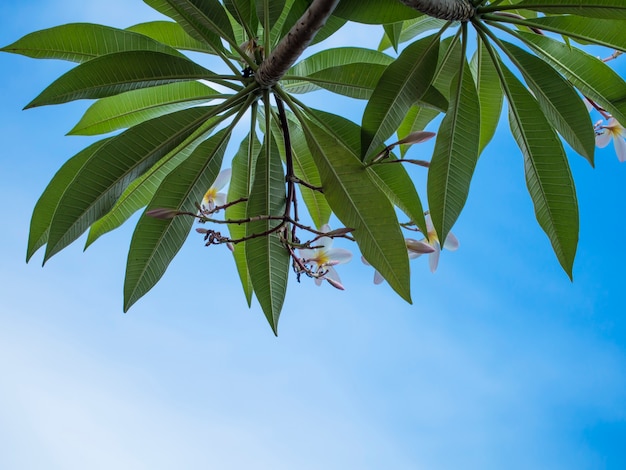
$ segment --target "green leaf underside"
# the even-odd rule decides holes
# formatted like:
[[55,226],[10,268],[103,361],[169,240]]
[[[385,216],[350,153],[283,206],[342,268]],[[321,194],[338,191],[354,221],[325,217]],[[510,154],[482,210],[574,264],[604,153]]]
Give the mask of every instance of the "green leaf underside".
[[508,69],[501,65],[507,98],[509,105],[509,120],[512,133],[523,154],[527,186],[534,205],[537,220],[550,239],[555,253],[562,267],[571,278],[573,265],[578,239],[578,210],[574,184],[564,150],[558,137],[541,111],[538,104],[527,90]]
[[442,246],[466,202],[472,177],[479,156],[480,124],[480,108],[477,92],[467,63],[464,58],[456,81],[451,90],[450,106],[439,128],[432,160],[429,169],[427,186],[430,215]]
[[614,19],[626,19],[626,4],[621,0],[554,0],[546,1],[524,0],[514,6],[520,9],[525,9],[539,11],[550,14],[568,14],[588,17]]
[[[187,216],[178,216],[168,220],[155,219],[144,214],[140,219],[134,231],[129,250],[124,287],[124,311],[128,310],[133,304],[150,290],[161,278],[172,260],[184,243],[194,222],[194,218]],[[146,210],[166,208],[195,213],[196,207],[209,187],[213,184],[219,172],[229,136],[228,130],[222,130],[199,145],[189,157],[166,177],[152,199]]]
[[48,239],[50,224],[59,202],[67,188],[93,154],[101,148],[109,139],[104,139],[90,145],[68,160],[58,171],[49,183],[37,202],[33,211],[30,226],[26,260],[28,262],[32,256],[39,248],[47,243]]
[[106,133],[121,129],[130,127],[150,119],[196,105],[204,104],[218,94],[215,90],[197,81],[177,82],[144,89],[134,90],[98,100],[87,110],[81,119],[69,133],[71,135],[93,135]]
[[285,0],[256,0],[256,7],[257,15],[261,24],[261,25],[268,24],[270,31],[282,15],[282,13],[285,6]]
[[[291,0],[291,6],[284,19],[280,33],[280,38],[286,36],[291,28],[300,18],[306,11],[309,5],[309,0]],[[335,16],[331,16],[327,20],[324,26],[318,32],[315,36],[310,45],[316,44],[328,38],[346,24],[347,20]]]
[[302,60],[291,68],[288,72],[285,79],[281,82],[281,88],[291,93],[304,93],[316,90],[320,88],[316,84],[287,79],[291,76],[306,77],[312,76],[325,70],[355,64],[388,65],[393,62],[393,58],[383,53],[362,48],[352,47],[342,47],[329,49],[322,51]]
[[402,233],[393,207],[383,192],[373,180],[358,157],[359,147],[359,126],[339,116],[314,110],[314,117],[321,123],[325,123],[324,128],[308,119],[303,125],[308,143],[317,166],[328,203],[341,222],[347,227],[355,229],[352,234],[357,242],[361,253],[375,269],[379,271],[393,289],[410,304],[410,281],[407,251]]
[[[288,278],[290,256],[282,242],[280,233],[274,232],[269,235],[251,239],[247,241],[245,251],[250,277],[256,296],[273,331],[277,334],[278,322],[285,296]],[[282,163],[274,141],[268,133],[256,163],[255,176],[247,206],[247,217],[262,215],[282,216],[284,212],[286,199],[285,188],[285,178]],[[277,220],[260,220],[247,223],[246,235],[250,236],[254,234],[264,233],[278,226],[281,222]]]
[[376,64],[354,63],[341,66],[326,68],[307,77],[302,77],[302,79],[332,92],[357,99],[368,99],[379,81],[386,68],[384,65]]
[[495,134],[501,115],[503,100],[503,93],[501,88],[496,70],[485,48],[483,41],[480,41],[480,45],[473,57],[470,65],[474,78],[480,105],[480,134],[479,155],[492,139]]
[[533,34],[520,32],[519,35],[542,57],[558,71],[564,75],[568,80],[586,96],[600,104],[620,122],[626,122],[626,84],[622,78],[608,66],[600,60],[576,48],[571,48],[564,44],[550,38]]
[[363,115],[361,138],[361,155],[363,159],[367,160],[374,155],[374,151],[389,137],[395,132],[406,115],[407,111],[425,94],[431,83],[436,67],[438,56],[439,42],[438,37],[428,36],[406,47],[395,61],[384,72],[367,105]]
[[109,140],[96,151],[77,174],[63,195],[52,219],[45,257],[46,260],[78,238],[90,225],[108,212],[129,184],[170,152],[178,153],[183,148],[179,148],[206,120],[207,109],[193,108],[163,116],[136,126]]
[[232,27],[227,14],[221,3],[216,0],[144,0],[148,5],[179,23],[189,35],[201,41],[204,41],[211,45],[215,50],[224,50],[220,37],[234,41],[234,36]]
[[140,23],[127,28],[127,31],[131,31],[142,34],[155,40],[179,50],[185,50],[198,52],[213,53],[214,49],[205,42],[197,40],[189,35],[178,23],[170,21],[151,21],[153,22]]
[[422,14],[402,4],[396,0],[341,0],[334,11],[334,15],[345,19],[351,21],[368,24],[375,24],[394,23],[400,21],[414,18]]
[[[399,39],[399,43],[404,43],[426,32],[441,29],[446,23],[446,21],[434,18],[426,15],[423,15],[413,19],[404,21],[402,27]],[[380,42],[378,49],[379,51],[383,51],[393,46],[390,41],[385,35]]]
[[403,22],[395,22],[397,23],[385,24],[383,25],[386,37],[393,48],[395,52],[397,52],[400,38],[400,35],[402,30]]
[[[256,135],[252,134],[253,138],[251,143],[249,134],[241,143],[239,148],[232,161],[232,173],[229,185],[227,201],[232,201],[249,197],[250,191],[249,170],[254,167],[261,145]],[[242,242],[233,245],[233,256],[248,306],[251,305],[253,290],[246,259],[246,243]],[[225,219],[237,220],[246,218],[247,202],[243,202],[229,207],[225,210]],[[239,239],[246,236],[246,225],[229,224],[228,228],[231,239]]]
[[241,26],[247,25],[251,31],[256,32],[258,28],[259,21],[257,15],[255,6],[251,0],[224,0],[224,5],[238,24]]
[[187,59],[150,51],[132,51],[111,54],[97,58],[77,66],[63,75],[46,88],[42,93],[27,105],[25,109],[45,105],[58,104],[80,99],[91,99],[102,98],[133,90],[180,81],[189,81],[201,79],[209,79],[212,73],[203,67]]
[[569,83],[551,67],[542,60],[512,44],[502,41],[505,51],[517,65],[545,115],[553,126],[577,153],[583,156],[593,165],[595,146],[595,135],[589,114],[580,97]]
[[104,55],[121,52],[136,51],[153,51],[183,57],[180,53],[174,49],[152,39],[137,33],[101,25],[82,23],[76,23],[58,26],[28,34],[14,43],[4,47],[0,50],[40,59],[57,59],[78,62],[85,62]]
[[[408,110],[405,118],[399,126],[397,132],[398,138],[404,137],[415,131],[422,130],[435,118],[440,114],[440,111],[426,107],[414,106]],[[411,146],[409,145],[400,145],[401,155],[404,157]]]

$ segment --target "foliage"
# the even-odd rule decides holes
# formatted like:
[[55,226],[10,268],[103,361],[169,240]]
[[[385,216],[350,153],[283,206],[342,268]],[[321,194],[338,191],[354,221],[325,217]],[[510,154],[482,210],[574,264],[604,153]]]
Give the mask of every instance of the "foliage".
[[[400,296],[410,302],[409,258],[443,247],[465,204],[478,158],[493,137],[503,108],[508,110],[509,127],[521,151],[528,190],[538,219],[566,273],[571,277],[578,238],[578,200],[562,141],[594,165],[595,135],[613,135],[623,154],[620,122],[626,122],[626,84],[605,62],[625,51],[626,7],[622,0],[508,0],[484,1],[455,0],[471,7],[471,15],[450,20],[404,5],[435,2],[337,0],[144,0],[171,20],[139,24],[124,30],[93,24],[69,24],[30,34],[1,50],[33,57],[69,60],[79,64],[47,87],[26,108],[84,99],[96,100],[72,130],[75,135],[115,134],[97,141],[67,161],[47,187],[33,212],[27,258],[45,244],[44,262],[89,230],[87,244],[124,223],[135,212],[144,209],[131,240],[124,290],[125,311],[157,283],[197,221],[207,245],[226,244],[231,247],[248,303],[254,293],[275,333],[291,268],[297,278],[308,277],[344,289],[331,261],[303,257],[335,237],[353,240],[364,257]],[[383,25],[380,51],[345,45],[295,60],[310,41],[322,41],[351,21]],[[320,89],[367,101],[361,124],[304,105],[296,95]],[[233,166],[227,202],[216,206],[199,205],[206,190],[213,185],[222,166]],[[404,158],[407,147],[433,136],[423,128],[443,113],[431,161]],[[305,21],[324,3],[333,16],[323,16],[318,35],[293,44],[290,39],[300,21]],[[415,164],[428,168],[427,194],[420,198],[404,166]],[[268,83],[258,79],[286,54],[295,56],[275,81]],[[238,124],[248,131],[231,163],[224,153]],[[617,51],[603,62],[573,44],[608,46]],[[212,70],[191,59],[189,52],[211,55],[221,65]],[[611,123],[593,126],[583,98]],[[424,242],[416,255],[417,240],[405,241],[405,230],[421,232]],[[345,228],[328,229],[332,213]],[[311,217],[306,217],[297,203],[300,197]],[[400,224],[400,211],[411,221]],[[428,227],[422,200],[428,205]]]

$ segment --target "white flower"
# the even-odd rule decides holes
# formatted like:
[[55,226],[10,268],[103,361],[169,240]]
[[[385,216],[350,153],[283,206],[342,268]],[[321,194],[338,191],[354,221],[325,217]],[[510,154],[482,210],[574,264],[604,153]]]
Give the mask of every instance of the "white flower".
[[614,118],[610,118],[607,125],[603,126],[596,126],[601,130],[596,136],[596,144],[599,148],[603,148],[607,146],[612,138],[617,156],[618,160],[622,162],[626,161],[626,129]]
[[[334,287],[343,290],[344,288],[334,266],[346,263],[350,261],[353,255],[350,251],[340,248],[332,248],[333,239],[329,237],[322,237],[313,243],[317,248],[298,250],[303,264],[311,267],[312,272],[321,276],[315,278],[315,282],[318,286],[321,285],[323,280],[327,281]],[[321,229],[322,232],[330,232],[330,227],[326,224]]]
[[[429,255],[429,263],[431,272],[435,272],[437,268],[441,250],[441,246],[433,225],[430,215],[426,215],[426,221],[428,233],[428,239],[424,238],[421,242],[429,244],[434,249]],[[442,247],[447,250],[454,251],[458,249],[460,245],[458,240],[454,234],[450,232],[447,237]]]
[[213,185],[208,189],[203,198],[201,206],[203,211],[207,211],[210,212],[214,210],[216,206],[223,206],[226,202],[227,194],[219,192],[229,182],[232,171],[231,169],[225,169],[219,173]]
[[[407,249],[409,259],[414,259],[424,254],[428,253],[432,253],[436,250],[432,246],[422,241],[407,238],[405,241]],[[375,269],[374,280],[374,284],[378,285],[382,283],[384,280],[383,276]],[[370,266],[370,263],[362,256],[361,258],[363,263]]]

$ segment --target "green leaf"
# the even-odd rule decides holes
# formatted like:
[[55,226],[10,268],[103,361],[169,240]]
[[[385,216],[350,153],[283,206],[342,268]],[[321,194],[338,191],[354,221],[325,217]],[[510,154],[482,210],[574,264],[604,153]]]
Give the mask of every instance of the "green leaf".
[[[288,114],[288,120],[294,170],[295,176],[310,185],[317,187],[321,187],[321,182],[319,174],[313,158],[307,144],[305,136],[300,124],[292,114]],[[331,214],[331,210],[322,192],[313,190],[303,185],[299,185],[300,192],[311,217],[316,227],[320,229],[323,225],[328,223]],[[285,146],[282,131],[275,118],[272,122],[272,126],[271,130],[278,147],[282,159],[285,160]]]
[[577,88],[586,96],[600,104],[620,122],[626,122],[626,82],[608,66],[600,60],[576,48],[571,48],[564,44],[550,38],[533,34],[519,32],[519,36],[550,64],[561,73]]
[[213,73],[185,58],[176,57],[158,52],[144,51],[132,51],[111,54],[99,57],[76,67],[63,75],[46,88],[42,93],[27,105],[25,109],[45,105],[58,104],[80,99],[88,99],[101,98],[137,89],[180,81],[187,81],[209,78]]
[[[412,133],[412,132],[425,129],[428,124],[441,113],[439,111],[427,107],[413,106],[408,111],[405,118],[399,126],[397,131],[398,137],[402,136],[403,137]],[[407,145],[400,145],[401,154],[403,157],[411,146]]]
[[294,80],[290,80],[290,77],[307,77],[312,76],[324,70],[354,64],[388,65],[392,63],[394,59],[383,53],[367,49],[354,47],[344,47],[340,48],[333,48],[324,50],[302,60],[291,68],[281,82],[281,88],[291,93],[304,93],[320,89],[316,84]]
[[207,110],[202,108],[191,108],[154,119],[138,125],[109,140],[96,151],[84,165],[67,188],[59,202],[51,223],[45,258],[45,261],[76,239],[94,222],[108,212],[125,189],[134,179],[140,176],[164,156],[171,152],[176,153],[189,144],[184,142],[205,122]]
[[428,36],[406,47],[395,61],[384,72],[365,109],[362,122],[361,153],[363,159],[367,160],[383,142],[395,132],[411,106],[425,94],[431,83],[436,68],[439,46],[439,36]]
[[[172,260],[184,243],[194,222],[194,218],[187,216],[178,216],[168,220],[162,220],[148,216],[144,213],[136,226],[129,249],[124,286],[124,308],[125,312],[160,280]],[[197,146],[192,155],[166,177],[154,196],[146,210],[165,208],[194,213],[205,192],[214,182],[219,172],[229,136],[228,130],[223,130]]]
[[497,72],[482,41],[480,41],[479,47],[474,55],[470,64],[478,94],[480,106],[480,134],[479,155],[493,138],[499,122],[502,109],[503,95]]
[[[410,20],[403,21],[402,30],[398,40],[400,44],[408,41],[426,32],[440,29],[446,25],[446,21],[438,19],[426,15],[422,15],[418,17]],[[393,46],[393,45],[386,35],[382,38],[378,48],[379,51],[383,51]]]
[[[372,179],[387,196],[390,201],[396,206],[400,208],[417,226],[423,233],[427,233],[427,228],[425,219],[423,206],[413,183],[405,168],[399,163],[392,164],[387,163],[383,164],[378,164],[367,167]],[[393,156],[390,159],[395,160]]]
[[257,31],[259,20],[257,16],[256,9],[254,0],[224,0],[224,5],[239,25],[248,29],[253,32]]
[[[515,4],[516,8],[539,11],[549,14],[566,14],[598,18],[617,19],[626,19],[626,4],[621,0],[552,0],[548,1],[524,0]],[[498,7],[500,11],[506,8]]]
[[527,186],[534,205],[537,220],[550,239],[554,251],[562,267],[571,279],[578,238],[578,209],[574,184],[564,150],[558,137],[543,114],[538,104],[528,91],[510,71],[500,64],[504,89],[509,105],[509,119],[512,133],[523,154]]
[[[277,35],[276,39],[279,39],[287,35],[292,26],[304,15],[310,4],[309,0],[291,0],[287,3],[287,7],[283,13],[284,18],[280,18],[283,20],[280,32],[275,27],[273,32]],[[316,44],[328,38],[346,24],[347,20],[334,16],[330,16],[323,27],[315,36],[310,45]],[[273,34],[271,38],[275,39]]]
[[395,52],[397,52],[401,33],[403,25],[403,22],[398,22],[394,23],[386,24],[383,25],[386,37],[389,41]]
[[380,272],[394,290],[410,304],[410,278],[407,252],[404,239],[393,207],[385,194],[374,181],[359,158],[359,126],[339,116],[319,111],[312,111],[319,124],[307,119],[302,122],[307,141],[320,174],[325,196],[334,213],[346,227],[354,229],[353,235],[362,254],[373,267]]
[[[288,278],[290,256],[281,239],[282,234],[275,231],[267,235],[247,240],[245,251],[251,281],[258,300],[274,333],[277,334],[278,321],[285,297]],[[285,186],[285,178],[281,160],[273,139],[267,133],[265,141],[256,163],[255,176],[247,206],[247,217],[253,217],[262,215],[283,216],[286,201]],[[282,223],[278,220],[260,220],[247,223],[246,236],[270,232]]]
[[480,124],[480,108],[477,92],[466,60],[463,60],[456,83],[452,86],[450,106],[439,128],[432,160],[429,169],[427,186],[430,215],[442,246],[466,202],[472,177],[479,156]]
[[142,34],[153,39],[176,49],[193,51],[197,52],[214,53],[214,49],[206,44],[206,42],[195,39],[188,34],[178,23],[169,21],[153,21],[130,26],[127,30]]
[[136,33],[106,26],[83,23],[76,23],[58,26],[28,34],[12,44],[1,48],[0,51],[9,52],[40,59],[59,59],[77,62],[85,62],[100,56],[119,52],[136,51],[140,50],[158,52],[183,57],[178,51],[155,40]]
[[59,170],[52,179],[37,202],[33,211],[30,226],[26,261],[28,262],[34,253],[42,246],[47,243],[48,239],[50,224],[56,209],[65,192],[85,164],[99,148],[110,139],[104,139],[90,145],[68,160]]
[[144,89],[134,90],[98,100],[85,113],[81,119],[69,133],[71,135],[93,135],[106,133],[121,129],[130,127],[150,119],[196,105],[203,104],[214,98],[214,95],[221,96],[213,89],[197,81],[179,82]]
[[[229,186],[227,200],[232,201],[249,197],[257,157],[262,146],[253,132],[251,141],[249,134],[241,143],[239,149],[232,161],[232,174]],[[242,286],[249,307],[251,304],[253,289],[246,258],[246,242],[233,244],[233,255]],[[227,207],[224,218],[234,220],[246,218],[247,201]],[[246,233],[246,225],[228,224],[231,239],[245,238]]]
[[577,153],[585,157],[593,167],[595,144],[595,135],[589,114],[580,97],[569,83],[549,65],[542,60],[528,53],[515,45],[501,41],[505,51],[520,70],[538,102],[545,115],[553,126]]
[[[211,46],[215,51],[225,51],[221,41],[221,37],[234,41],[234,35],[230,21],[226,12],[220,3],[216,0],[144,0],[144,2],[159,12],[175,20],[192,37]],[[207,12],[211,12],[211,18],[208,17]]]
[[304,80],[335,93],[351,97],[357,99],[368,99],[375,88],[386,68],[383,64],[353,63],[340,66],[327,68],[314,73],[306,77],[300,77]]
[[591,18],[587,18],[568,15],[569,16],[555,16],[543,17],[524,21],[523,23],[543,30],[550,31],[565,35],[570,39],[585,44],[593,43],[620,50],[626,52],[626,37],[624,34],[624,21],[622,20]]
[[377,24],[394,23],[400,21],[414,18],[421,15],[419,12],[402,4],[396,0],[341,0],[334,11],[334,15],[347,20],[361,23],[372,24]]
[[280,17],[285,6],[285,0],[256,0],[256,11],[261,25],[265,27],[266,21],[270,31],[271,30]]

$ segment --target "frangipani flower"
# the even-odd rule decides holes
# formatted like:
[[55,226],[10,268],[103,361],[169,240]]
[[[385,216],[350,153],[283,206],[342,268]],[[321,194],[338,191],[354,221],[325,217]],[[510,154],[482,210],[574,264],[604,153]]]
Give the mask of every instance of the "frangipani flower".
[[[312,272],[322,275],[315,278],[315,282],[318,286],[321,285],[323,280],[327,281],[334,287],[343,291],[344,288],[334,266],[346,263],[350,261],[352,257],[352,253],[346,249],[338,248],[332,248],[333,239],[329,237],[322,237],[314,242],[315,246],[319,246],[319,248],[305,249],[298,250],[303,264],[311,267]],[[330,232],[330,227],[326,223],[321,229],[322,232]]]
[[617,156],[618,160],[622,162],[626,161],[626,129],[614,118],[610,118],[607,125],[601,126],[603,125],[598,126],[601,132],[596,135],[596,144],[599,148],[603,148],[607,146],[612,138]]
[[229,182],[232,171],[231,169],[225,169],[219,173],[214,183],[207,191],[204,196],[201,204],[202,210],[210,212],[214,210],[216,206],[223,206],[226,202],[227,194],[219,192]]
[[[422,241],[407,238],[405,241],[408,253],[409,259],[414,259],[424,254],[428,253],[432,253],[436,250],[432,246]],[[375,269],[374,280],[374,284],[378,285],[382,283],[384,280],[383,276]],[[370,266],[370,263],[362,256],[361,258],[363,263]]]
[[[431,272],[435,272],[437,268],[441,250],[441,246],[433,225],[430,215],[426,215],[426,221],[428,233],[428,239],[424,238],[421,242],[429,244],[434,249],[429,255],[429,263]],[[460,245],[458,240],[454,234],[449,232],[442,248],[452,251],[454,251],[458,249]]]

